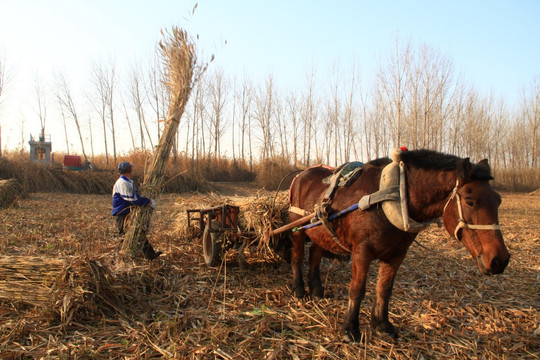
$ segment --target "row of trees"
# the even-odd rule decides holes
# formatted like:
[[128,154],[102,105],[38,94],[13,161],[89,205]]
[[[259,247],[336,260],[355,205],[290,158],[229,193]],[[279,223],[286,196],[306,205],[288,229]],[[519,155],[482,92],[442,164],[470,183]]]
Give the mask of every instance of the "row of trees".
[[[357,66],[345,70],[336,65],[331,69],[329,78],[318,81],[315,67],[307,71],[305,84],[289,89],[280,89],[272,74],[257,84],[246,76],[241,79],[230,78],[221,67],[211,68],[196,85],[180,127],[173,152],[193,159],[193,165],[198,160],[224,156],[245,160],[252,164],[255,158],[262,160],[280,157],[297,166],[306,166],[318,162],[335,165],[352,160],[367,160],[388,155],[393,146],[404,145],[413,148],[427,148],[479,159],[488,158],[496,168],[538,168],[540,157],[539,145],[540,131],[540,79],[533,79],[520,95],[520,103],[510,108],[503,98],[483,94],[456,75],[452,61],[430,46],[401,45],[396,40],[395,49],[385,58],[380,60],[376,73],[369,77],[362,78]],[[45,86],[36,78],[36,107],[43,129],[48,121],[48,107],[55,106],[60,112],[68,153],[72,129],[76,129],[83,155],[87,157],[88,141],[93,157],[95,144],[101,143],[108,163],[110,158],[116,163],[118,151],[118,133],[130,139],[129,148],[152,148],[161,135],[164,116],[168,107],[168,95],[162,81],[162,64],[154,60],[147,67],[133,66],[121,77],[114,64],[93,62],[90,85],[85,89],[83,98],[76,98],[69,83],[60,72],[54,75],[54,85]],[[88,125],[83,124],[80,107],[83,101],[89,110]],[[0,86],[4,72],[0,66]]]

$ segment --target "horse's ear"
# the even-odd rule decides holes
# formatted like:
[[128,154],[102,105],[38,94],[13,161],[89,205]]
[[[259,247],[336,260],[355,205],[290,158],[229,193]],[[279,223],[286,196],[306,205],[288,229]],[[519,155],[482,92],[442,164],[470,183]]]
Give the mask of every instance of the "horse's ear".
[[465,158],[460,160],[457,165],[456,172],[458,179],[462,181],[462,182],[466,182],[469,180],[472,168],[472,166],[469,158]]
[[493,180],[493,178],[491,174],[491,169],[487,159],[482,159],[478,164],[478,169],[482,169],[482,171],[476,171],[474,175],[474,177],[481,179],[489,180]]
[[480,166],[484,168],[490,172],[491,172],[491,170],[490,166],[488,162],[488,159],[484,159],[482,160],[477,164]]

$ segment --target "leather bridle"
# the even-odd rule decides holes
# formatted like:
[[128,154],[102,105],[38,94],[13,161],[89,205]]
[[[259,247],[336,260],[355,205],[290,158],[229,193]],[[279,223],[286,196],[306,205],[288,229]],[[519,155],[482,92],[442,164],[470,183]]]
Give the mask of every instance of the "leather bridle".
[[458,236],[459,230],[465,228],[476,230],[500,230],[500,225],[497,224],[485,225],[470,224],[464,219],[461,202],[460,195],[458,194],[459,180],[457,178],[456,183],[451,195],[445,205],[443,211],[443,222],[444,220],[444,213],[448,205],[454,197],[456,200],[458,212],[458,223],[454,231],[454,236],[456,240],[461,241]]

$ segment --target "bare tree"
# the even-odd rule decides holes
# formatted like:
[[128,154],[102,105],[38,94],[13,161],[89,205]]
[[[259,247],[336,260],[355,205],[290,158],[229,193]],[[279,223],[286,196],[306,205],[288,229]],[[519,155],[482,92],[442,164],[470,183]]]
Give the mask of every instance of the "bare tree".
[[161,135],[161,129],[168,105],[168,98],[169,96],[167,88],[164,84],[163,73],[164,73],[161,62],[158,57],[155,57],[150,65],[148,75],[148,90],[147,90],[149,102],[154,112],[156,121],[158,140]]
[[262,148],[261,159],[265,160],[273,156],[273,138],[271,124],[271,119],[273,114],[274,98],[273,78],[270,74],[265,83],[265,88],[259,87],[259,88],[255,97],[255,101],[254,118],[257,122],[259,128],[261,132]]
[[[240,120],[240,143],[241,141],[240,150],[241,158],[245,160],[245,142],[247,134],[246,133],[250,128],[251,113],[252,101],[253,103],[252,90],[253,88],[251,83],[244,74],[244,78],[239,92],[237,95],[237,101],[239,102],[241,122]],[[249,149],[250,153],[251,155],[251,149]]]
[[139,124],[141,149],[145,149],[145,131],[149,142],[150,142],[151,148],[153,148],[153,144],[147,124],[145,119],[144,104],[147,97],[143,84],[142,71],[139,66],[134,65],[131,69],[130,74],[129,89],[129,93],[132,105],[137,117]]
[[523,89],[522,95],[521,116],[526,124],[531,141],[532,146],[531,151],[531,159],[530,164],[532,168],[537,168],[540,164],[540,151],[539,147],[540,133],[540,78],[535,78],[528,89]]
[[343,145],[343,153],[344,157],[341,162],[347,162],[351,160],[351,153],[354,147],[355,129],[355,117],[356,113],[355,106],[355,100],[357,96],[357,91],[359,80],[356,66],[353,63],[349,86],[347,91],[344,91],[345,98],[344,100],[342,133]]
[[335,64],[331,71],[329,90],[330,92],[329,97],[326,102],[326,115],[323,121],[324,126],[323,147],[325,148],[326,162],[329,166],[331,163],[330,156],[333,149],[333,164],[336,165],[338,161],[338,149],[341,145],[340,132],[340,118],[341,106],[340,93],[341,89],[339,87],[340,72],[339,65]]
[[58,102],[62,119],[62,123],[64,131],[64,135],[66,147],[66,151],[68,155],[70,154],[69,147],[69,139],[67,125],[67,121],[65,112],[61,102],[59,98],[57,97]]
[[0,56],[0,105],[2,104],[3,96],[11,81],[13,72],[9,67],[8,69],[7,63],[5,59],[4,55]]
[[114,62],[111,62],[106,70],[107,76],[106,86],[107,94],[107,105],[109,112],[109,117],[111,132],[113,148],[113,153],[114,161],[116,164],[117,158],[116,135],[115,126],[114,110],[115,106],[114,104],[116,83],[116,68]]
[[[127,123],[131,138],[132,142],[132,149],[136,149],[135,140],[135,138],[129,117],[128,111],[124,101],[122,97],[122,104],[124,111],[126,119],[126,123]],[[116,163],[116,158],[115,161]]]
[[110,90],[112,87],[109,83],[108,71],[101,65],[93,61],[92,66],[92,81],[95,87],[92,93],[88,98],[101,120],[102,124],[104,148],[105,150],[106,166],[109,167],[109,158],[107,134],[107,124],[108,106],[110,103],[109,99],[112,98],[112,94],[110,94]]
[[34,82],[36,94],[37,105],[36,112],[40,120],[41,130],[41,137],[45,138],[45,132],[47,112],[48,99],[47,98],[47,91],[43,83],[37,74],[34,74]]
[[206,112],[208,120],[209,134],[213,143],[213,152],[216,157],[220,158],[220,142],[223,135],[224,135],[226,123],[224,115],[224,111],[228,100],[228,96],[227,89],[229,85],[227,80],[225,79],[223,69],[218,67],[213,73],[211,77],[207,77],[207,86],[209,107]]
[[[191,133],[189,132],[190,124],[188,121],[188,130],[186,133],[186,153],[191,153],[191,174],[194,175],[198,170],[198,163],[201,152],[203,155],[205,151],[204,133],[203,114],[205,110],[203,95],[203,81],[197,81],[193,90],[192,104],[193,108],[192,110]],[[191,151],[188,149],[191,143]]]
[[92,163],[96,162],[95,161],[94,148],[93,138],[92,127],[91,117],[88,117],[89,135],[91,151]]
[[306,93],[303,97],[300,115],[304,133],[303,146],[303,162],[305,166],[310,166],[312,144],[316,139],[314,126],[316,122],[318,110],[316,106],[315,95],[315,85],[314,81],[315,73],[315,69],[313,66],[310,72],[306,75],[307,81],[307,89]]
[[[3,101],[5,92],[8,86],[11,81],[12,74],[12,70],[8,68],[6,63],[5,56],[1,55],[0,58],[0,110]],[[1,121],[0,124],[0,157],[2,156],[2,152]]]
[[507,159],[505,153],[505,145],[507,141],[507,131],[509,124],[509,114],[504,99],[501,98],[495,106],[493,110],[493,114],[491,118],[492,125],[491,128],[491,132],[489,136],[490,142],[489,148],[491,152],[489,158],[491,164],[498,168],[507,168]]
[[298,151],[301,129],[301,123],[299,117],[299,103],[297,95],[293,92],[290,92],[286,100],[287,112],[291,122],[291,135],[292,141],[293,163],[294,167],[297,167],[298,161]]
[[379,64],[379,69],[377,73],[377,90],[378,102],[381,102],[379,109],[383,111],[383,117],[393,132],[396,146],[401,145],[402,124],[405,113],[405,106],[404,99],[407,92],[407,74],[411,59],[410,47],[410,43],[406,43],[405,48],[400,47],[398,39],[396,39],[394,53],[388,58],[386,63]]
[[416,54],[410,53],[410,61],[407,68],[408,93],[405,94],[406,112],[404,131],[408,136],[409,143],[416,148],[429,148],[438,150],[442,149],[442,134],[448,113],[448,105],[453,68],[450,60],[442,55],[436,50],[424,44]]
[[77,110],[75,105],[70,87],[69,87],[65,78],[61,73],[56,73],[57,90],[56,95],[60,105],[62,109],[63,109],[70,114],[76,126],[79,136],[81,144],[81,147],[85,163],[88,161],[85,150],[83,138],[78,116]]
[[274,105],[274,126],[277,132],[279,138],[280,150],[280,155],[283,159],[288,158],[289,152],[288,148],[287,133],[287,124],[285,120],[284,112],[284,108],[280,97],[276,97]]

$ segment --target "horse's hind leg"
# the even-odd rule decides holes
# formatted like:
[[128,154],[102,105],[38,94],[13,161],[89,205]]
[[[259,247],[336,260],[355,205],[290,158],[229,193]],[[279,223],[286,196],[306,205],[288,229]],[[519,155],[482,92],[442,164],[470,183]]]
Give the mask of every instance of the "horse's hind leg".
[[355,251],[352,256],[352,279],[350,284],[348,308],[343,327],[345,341],[352,342],[360,340],[359,321],[359,312],[360,306],[365,294],[366,288],[366,282],[369,266],[372,259],[361,251]]
[[324,296],[324,291],[321,280],[320,275],[320,262],[323,255],[323,250],[320,246],[313,242],[310,248],[309,259],[308,284],[310,290],[311,296],[321,298]]
[[377,291],[376,300],[373,307],[372,312],[371,324],[372,328],[378,331],[386,332],[396,339],[398,335],[396,330],[389,320],[388,316],[389,306],[389,302],[392,292],[394,280],[398,269],[406,254],[403,255],[393,259],[389,262],[381,261],[379,267],[379,271],[377,285]]
[[303,278],[303,273],[302,266],[304,255],[304,244],[306,236],[304,232],[293,232],[291,237],[293,242],[291,262],[292,271],[293,275],[293,294],[298,298],[304,298],[306,295]]

